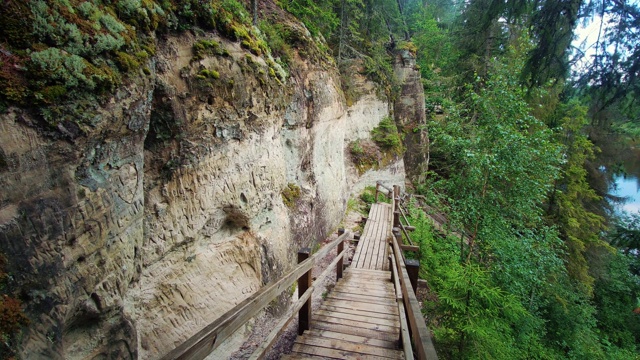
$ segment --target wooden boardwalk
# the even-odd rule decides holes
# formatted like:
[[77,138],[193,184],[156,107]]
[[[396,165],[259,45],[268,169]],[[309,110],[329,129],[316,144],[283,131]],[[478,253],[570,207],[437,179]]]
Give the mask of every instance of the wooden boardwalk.
[[392,236],[391,232],[393,215],[391,205],[384,203],[372,204],[368,220],[367,220],[353,258],[352,266],[361,269],[382,270],[389,271],[389,266],[388,255],[389,253],[387,240]]
[[400,321],[396,294],[389,269],[389,262],[387,258],[389,253],[387,238],[391,236],[392,212],[390,204],[373,204],[351,265],[344,273],[344,278],[340,280],[321,305],[319,310],[313,312],[310,329],[297,338],[291,354],[285,355],[281,359],[404,359],[404,353],[401,349],[400,340]]

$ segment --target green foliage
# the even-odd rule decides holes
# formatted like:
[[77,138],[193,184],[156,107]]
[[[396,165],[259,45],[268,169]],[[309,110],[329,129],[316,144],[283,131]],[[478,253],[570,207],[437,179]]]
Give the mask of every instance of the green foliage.
[[395,155],[401,155],[404,150],[401,138],[394,121],[391,117],[385,117],[380,122],[376,128],[372,129],[371,133],[373,141],[374,141],[384,150]]
[[378,202],[383,202],[390,203],[390,200],[381,192],[378,193],[378,197],[376,200],[375,196],[376,186],[366,186],[362,192],[359,197],[361,201],[367,206],[366,213],[368,213],[371,204]]
[[300,187],[292,183],[290,183],[282,190],[281,195],[284,203],[287,207],[291,208],[295,207],[298,198],[300,197],[301,193]]
[[207,40],[203,39],[198,41],[192,46],[193,56],[192,61],[196,61],[204,59],[208,55],[213,55],[228,56],[229,54],[227,50],[221,47],[219,43],[213,40]]
[[640,277],[638,273],[634,274],[630,271],[635,256],[618,252],[607,252],[598,257],[606,263],[603,273],[596,275],[594,290],[594,303],[598,310],[595,315],[598,327],[606,343],[609,343],[623,349],[636,349],[640,343],[640,315],[632,311],[637,308],[640,297]]
[[268,47],[271,49],[272,55],[284,65],[288,65],[293,57],[293,50],[291,45],[295,44],[296,39],[292,30],[283,24],[275,24],[268,21],[261,21],[259,24],[259,28],[267,40]]
[[329,0],[311,1],[313,0],[279,0],[278,3],[281,7],[290,12],[303,22],[314,38],[321,34],[326,38],[330,37],[335,30],[339,23],[338,15],[333,10],[333,1]]
[[562,131],[558,134],[563,147],[565,161],[562,167],[562,177],[556,181],[554,188],[550,195],[547,210],[547,214],[555,223],[560,225],[561,234],[567,245],[567,267],[571,276],[578,281],[588,294],[592,291],[593,279],[588,273],[588,266],[584,254],[585,250],[591,245],[599,243],[599,233],[604,230],[604,219],[600,216],[588,211],[586,205],[598,201],[599,197],[587,182],[586,162],[594,158],[594,146],[581,131],[582,127],[586,122],[586,108],[575,101],[560,105],[554,115],[554,122],[561,124]]

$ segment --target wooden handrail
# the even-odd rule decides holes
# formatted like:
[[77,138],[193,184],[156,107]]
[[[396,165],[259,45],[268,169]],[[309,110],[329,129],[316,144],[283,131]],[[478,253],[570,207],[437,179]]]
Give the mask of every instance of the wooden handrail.
[[[287,289],[304,274],[311,270],[316,260],[323,257],[349,237],[349,231],[344,233],[310,257],[299,264],[279,279],[267,285],[228,311],[219,318],[201,330],[163,357],[162,360],[186,359],[191,360],[199,360],[205,358],[239,328],[263,309],[274,299]],[[299,299],[309,299],[311,293],[304,292]],[[313,291],[313,285],[308,290]],[[337,263],[338,259],[333,261]]]
[[[394,262],[402,291],[403,304],[406,310],[413,343],[416,349],[418,359],[423,360],[437,360],[438,358],[432,342],[430,332],[427,327],[421,312],[420,307],[414,292],[410,290],[411,284],[404,261],[402,253],[397,239],[394,235],[392,239]],[[413,349],[405,348],[405,355]]]

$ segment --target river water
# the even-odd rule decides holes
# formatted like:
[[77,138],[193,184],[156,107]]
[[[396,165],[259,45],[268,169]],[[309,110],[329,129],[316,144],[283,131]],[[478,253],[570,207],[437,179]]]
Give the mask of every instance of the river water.
[[640,211],[640,180],[638,177],[631,175],[614,175],[613,178],[614,182],[610,190],[612,194],[620,197],[624,197],[626,199],[621,203],[615,205],[617,211],[623,213],[634,213]]
[[600,149],[597,160],[600,164],[600,169],[605,172],[605,176],[609,185],[609,193],[618,197],[625,198],[620,203],[614,202],[615,211],[619,214],[640,212],[640,148],[628,145],[619,140],[614,137],[607,137],[599,140],[597,145]]
[[[619,170],[611,174],[609,190],[611,194],[625,198],[622,202],[614,205],[618,213],[634,213],[640,211],[640,148],[637,146],[625,145],[620,141],[613,140],[609,146],[604,146],[600,145],[603,154],[608,154],[613,157],[608,165]],[[610,151],[613,149],[607,147],[617,148],[617,151]]]

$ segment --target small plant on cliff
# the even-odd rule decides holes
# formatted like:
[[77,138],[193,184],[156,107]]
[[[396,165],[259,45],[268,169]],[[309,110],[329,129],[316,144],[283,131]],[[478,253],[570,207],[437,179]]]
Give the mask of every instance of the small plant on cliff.
[[204,59],[207,55],[212,56],[210,55],[228,56],[229,52],[224,48],[220,44],[214,40],[203,40],[205,39],[197,41],[192,48],[193,54],[192,61],[196,61]]
[[389,117],[385,117],[379,124],[378,126],[371,131],[372,139],[384,150],[394,155],[401,155],[404,150],[402,144],[402,140],[393,119]]
[[281,194],[285,205],[290,208],[294,207],[298,198],[301,196],[300,187],[292,183],[290,183],[282,190]]

